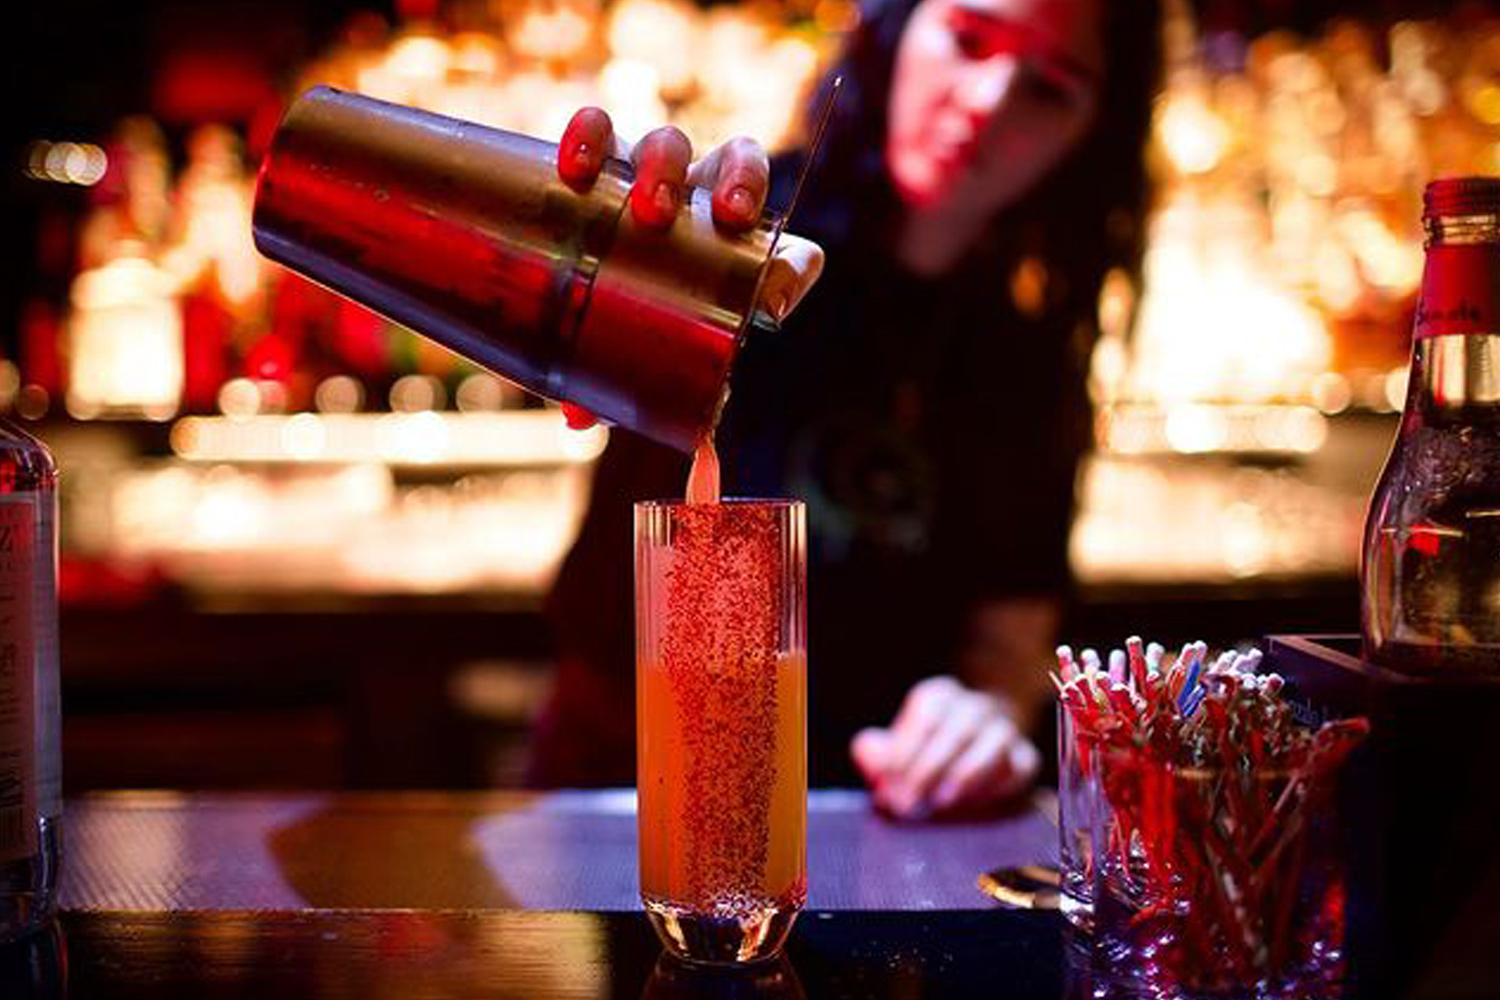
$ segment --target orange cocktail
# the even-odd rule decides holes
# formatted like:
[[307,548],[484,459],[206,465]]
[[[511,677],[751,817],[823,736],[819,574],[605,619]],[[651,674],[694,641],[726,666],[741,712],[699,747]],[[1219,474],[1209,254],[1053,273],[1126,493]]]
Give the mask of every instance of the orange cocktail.
[[804,510],[796,501],[730,501],[718,503],[643,503],[636,507],[638,788],[642,901],[665,945],[683,958],[740,963],[776,954],[806,896],[806,686]]

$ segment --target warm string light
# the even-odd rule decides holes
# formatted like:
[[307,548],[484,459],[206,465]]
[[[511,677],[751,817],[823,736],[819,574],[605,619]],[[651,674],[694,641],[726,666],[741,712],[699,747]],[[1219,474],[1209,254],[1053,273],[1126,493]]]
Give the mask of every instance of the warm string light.
[[[501,412],[440,412],[427,408],[380,414],[343,412],[279,414],[256,411],[258,396],[234,402],[236,410],[222,417],[185,417],[175,423],[170,437],[174,454],[189,462],[380,464],[390,466],[422,466],[507,468],[519,466],[548,467],[589,464],[601,453],[608,436],[601,426],[578,432],[568,428],[561,411],[554,409]],[[240,388],[255,388],[254,383],[236,382]]]
[[[1253,38],[1199,36],[1185,5],[1178,4],[1166,31],[1168,70],[1152,129],[1157,209],[1151,221],[1138,323],[1128,350],[1105,328],[1096,360],[1095,397],[1105,404],[1264,403],[1311,404],[1330,414],[1354,405],[1380,410],[1400,407],[1383,386],[1402,378],[1411,307],[1421,275],[1420,191],[1433,175],[1495,173],[1500,162],[1500,21],[1398,22],[1385,30],[1347,18],[1309,39],[1281,31]],[[1101,313],[1121,294],[1107,287]],[[1345,380],[1343,393],[1327,377]]]
[[[174,462],[145,462],[114,472],[102,511],[115,558],[153,560],[188,586],[398,593],[490,590],[535,593],[550,579],[582,516],[588,493],[588,469],[607,441],[602,427],[581,433],[567,429],[559,411],[550,410],[365,413],[337,412],[279,414],[243,411],[234,416],[182,418],[172,429]],[[235,407],[259,406],[262,384],[235,381]],[[444,469],[456,476],[451,486],[404,479],[406,471]],[[328,380],[323,399],[345,407],[347,384]]]
[[545,137],[557,137],[574,109],[591,103],[609,110],[621,135],[631,140],[661,124],[676,124],[703,150],[734,134],[751,134],[773,150],[795,140],[801,100],[835,52],[840,37],[858,22],[858,5],[852,0],[819,0],[811,20],[794,6],[723,6],[706,9],[685,0],[619,0],[602,4],[587,0],[504,0],[491,5],[492,30],[439,34],[430,24],[408,26],[374,42],[364,34],[352,35],[309,66],[298,86],[324,83],[498,127]]
[[32,143],[27,152],[25,174],[32,179],[85,186],[93,186],[103,179],[108,169],[108,156],[101,147],[87,143],[38,141]]
[[[588,492],[587,465],[573,464],[558,468],[473,469],[448,488],[400,483],[390,468],[378,463],[338,464],[310,461],[290,465],[275,476],[227,462],[148,464],[117,472],[102,513],[109,523],[110,551],[115,558],[152,560],[189,588],[253,587],[258,590],[396,593],[487,590],[534,593],[544,587],[577,527]],[[309,413],[285,418],[284,429],[319,418]]]

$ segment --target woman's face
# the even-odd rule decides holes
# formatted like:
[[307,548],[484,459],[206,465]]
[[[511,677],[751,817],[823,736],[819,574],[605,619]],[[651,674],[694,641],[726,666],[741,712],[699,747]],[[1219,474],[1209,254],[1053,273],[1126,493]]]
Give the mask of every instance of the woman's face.
[[897,48],[888,116],[887,165],[904,202],[917,207],[946,207],[988,214],[1012,202],[1061,161],[1090,127],[1104,70],[1100,18],[1103,0],[920,0],[907,22]]

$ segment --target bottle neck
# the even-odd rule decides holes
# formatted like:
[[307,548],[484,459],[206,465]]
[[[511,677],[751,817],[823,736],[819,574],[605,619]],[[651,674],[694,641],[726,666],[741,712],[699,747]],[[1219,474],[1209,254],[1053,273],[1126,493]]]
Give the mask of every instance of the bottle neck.
[[1430,419],[1467,421],[1481,412],[1500,412],[1500,214],[1431,217],[1424,220],[1426,257],[1421,293],[1417,307],[1407,411]]
[[1425,246],[1429,251],[1435,246],[1470,246],[1478,244],[1493,244],[1500,247],[1500,215],[1439,216],[1424,219]]
[[1419,338],[1414,342],[1408,410],[1417,402],[1429,417],[1444,413],[1455,415],[1478,408],[1500,410],[1500,334],[1449,334]]

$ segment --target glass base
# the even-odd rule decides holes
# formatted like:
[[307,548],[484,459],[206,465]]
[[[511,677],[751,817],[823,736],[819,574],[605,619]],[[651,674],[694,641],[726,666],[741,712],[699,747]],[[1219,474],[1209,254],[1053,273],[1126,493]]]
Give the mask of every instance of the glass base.
[[1260,967],[1249,966],[1213,936],[1214,918],[1193,914],[1185,904],[1151,913],[1108,892],[1097,899],[1096,926],[1091,938],[1095,996],[1116,1000],[1304,1000],[1345,996],[1347,970],[1340,940],[1342,915],[1324,922],[1329,906],[1319,904],[1292,915],[1281,931],[1287,936],[1284,953],[1259,951],[1253,955]]
[[731,915],[719,916],[692,911],[648,899],[644,901],[647,916],[663,945],[669,953],[686,962],[717,965],[753,963],[775,958],[782,949],[799,912],[799,908],[770,905]]
[[1058,909],[1066,920],[1074,927],[1083,932],[1092,932],[1094,925],[1092,900],[1078,891],[1077,887],[1070,886],[1065,879],[1059,893]]

